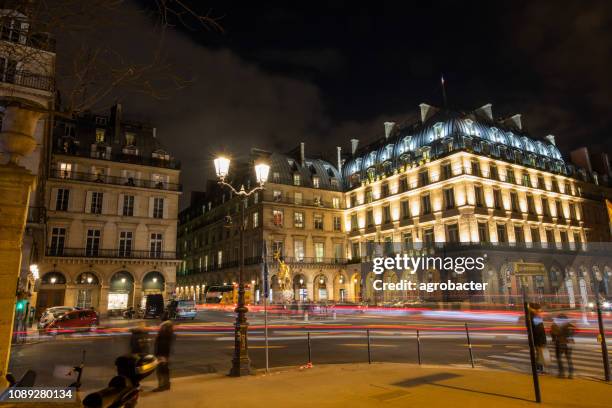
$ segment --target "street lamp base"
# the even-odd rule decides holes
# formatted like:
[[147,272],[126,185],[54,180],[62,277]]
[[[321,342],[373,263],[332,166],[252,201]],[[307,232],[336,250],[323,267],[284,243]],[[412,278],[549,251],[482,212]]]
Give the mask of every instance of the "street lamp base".
[[248,323],[246,323],[245,313],[245,309],[244,305],[242,308],[236,308],[239,313],[238,317],[238,321],[235,325],[235,335],[234,354],[232,360],[232,366],[229,373],[229,376],[236,377],[251,375],[252,373],[250,359],[248,353],[248,341],[247,337],[248,331]]
[[251,368],[250,358],[243,358],[236,360],[232,359],[232,366],[228,375],[231,377],[235,377],[248,376],[253,374]]

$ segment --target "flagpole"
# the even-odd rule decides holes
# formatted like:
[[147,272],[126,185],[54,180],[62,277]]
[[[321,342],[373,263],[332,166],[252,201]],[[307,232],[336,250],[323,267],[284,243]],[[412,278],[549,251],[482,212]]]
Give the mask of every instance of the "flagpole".
[[447,99],[445,87],[445,81],[442,75],[441,76],[441,83],[443,98],[444,107],[446,108],[447,106]]

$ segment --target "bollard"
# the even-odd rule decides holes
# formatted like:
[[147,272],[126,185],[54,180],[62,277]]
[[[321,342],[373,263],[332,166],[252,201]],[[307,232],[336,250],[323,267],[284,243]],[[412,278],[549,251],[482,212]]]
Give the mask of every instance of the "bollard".
[[307,339],[308,357],[308,363],[310,364],[312,363],[311,352],[311,339],[310,332],[308,332],[307,335]]
[[371,364],[371,352],[370,335],[370,331],[371,330],[367,329],[367,340],[368,358],[368,363]]
[[420,340],[419,331],[418,329],[416,330],[417,346],[418,364],[421,365],[421,357],[420,344]]
[[605,381],[610,381],[610,372],[608,352],[606,341],[604,328],[600,304],[598,294],[597,295],[597,312],[599,332],[599,338],[601,346],[604,374]]
[[472,368],[474,368],[474,363],[472,347],[469,334],[469,331],[468,326],[466,321],[465,323],[465,328],[466,332],[467,340],[469,351],[469,355]]

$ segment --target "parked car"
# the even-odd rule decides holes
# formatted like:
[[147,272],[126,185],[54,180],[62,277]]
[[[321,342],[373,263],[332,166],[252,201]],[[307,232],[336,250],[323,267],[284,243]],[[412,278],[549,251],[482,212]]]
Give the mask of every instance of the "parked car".
[[146,296],[144,318],[160,318],[164,311],[164,300],[162,294],[150,294]]
[[57,306],[51,307],[46,309],[42,314],[39,320],[38,325],[38,329],[43,329],[50,323],[54,320],[60,317],[66,313],[75,310],[75,307],[65,306]]
[[45,330],[49,332],[56,332],[64,330],[72,331],[89,330],[94,330],[98,327],[99,321],[98,315],[93,309],[76,309],[67,312],[56,318],[45,327]]
[[193,320],[197,315],[196,305],[194,300],[179,300],[176,307],[176,319],[187,319],[189,318]]

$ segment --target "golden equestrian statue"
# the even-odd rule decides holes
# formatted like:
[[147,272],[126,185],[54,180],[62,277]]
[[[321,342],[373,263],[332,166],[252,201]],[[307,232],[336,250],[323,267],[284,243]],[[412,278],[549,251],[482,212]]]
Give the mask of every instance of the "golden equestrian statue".
[[283,261],[279,251],[276,251],[273,257],[279,264],[278,280],[281,291],[284,291],[290,289],[289,285],[291,281],[291,277],[290,270],[289,266]]

